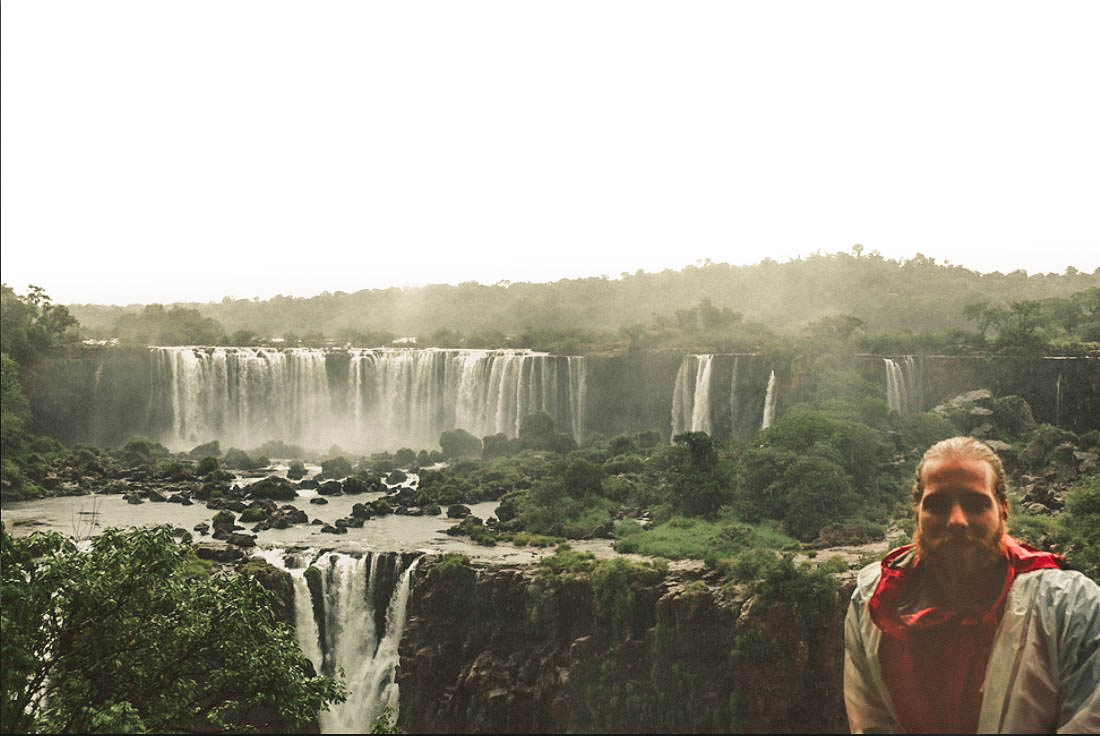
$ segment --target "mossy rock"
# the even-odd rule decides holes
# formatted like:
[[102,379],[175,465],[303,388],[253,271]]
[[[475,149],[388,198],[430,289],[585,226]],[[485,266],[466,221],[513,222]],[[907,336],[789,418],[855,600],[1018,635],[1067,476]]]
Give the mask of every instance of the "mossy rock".
[[295,486],[287,479],[276,476],[269,476],[249,487],[249,492],[254,499],[293,500],[296,496]]

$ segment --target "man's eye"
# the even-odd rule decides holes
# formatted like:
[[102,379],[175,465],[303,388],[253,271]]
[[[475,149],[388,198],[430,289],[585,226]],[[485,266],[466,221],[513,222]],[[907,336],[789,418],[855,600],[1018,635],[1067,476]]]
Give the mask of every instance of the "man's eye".
[[925,511],[938,514],[946,512],[948,505],[946,501],[936,497],[926,498],[923,503],[922,506]]
[[991,503],[990,498],[983,496],[974,496],[963,498],[962,503],[963,509],[968,513],[979,513],[985,511],[990,507]]

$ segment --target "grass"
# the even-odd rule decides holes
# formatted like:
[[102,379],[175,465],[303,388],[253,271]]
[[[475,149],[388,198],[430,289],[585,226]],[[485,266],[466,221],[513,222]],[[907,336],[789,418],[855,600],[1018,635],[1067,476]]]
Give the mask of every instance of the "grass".
[[732,556],[751,548],[782,549],[798,548],[798,542],[780,531],[776,525],[767,523],[752,525],[744,523],[728,515],[716,521],[675,517],[649,530],[644,530],[635,523],[621,523],[615,526],[616,535],[620,537],[613,547],[620,553],[635,553],[671,559],[703,559],[711,566],[720,559]]

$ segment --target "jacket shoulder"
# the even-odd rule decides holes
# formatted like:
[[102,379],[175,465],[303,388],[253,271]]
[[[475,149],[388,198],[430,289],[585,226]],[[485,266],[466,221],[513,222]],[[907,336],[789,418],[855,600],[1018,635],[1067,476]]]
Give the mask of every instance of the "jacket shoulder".
[[859,604],[864,604],[871,598],[878,584],[882,570],[880,561],[875,561],[865,566],[859,571],[857,575],[855,588],[852,595],[852,601]]

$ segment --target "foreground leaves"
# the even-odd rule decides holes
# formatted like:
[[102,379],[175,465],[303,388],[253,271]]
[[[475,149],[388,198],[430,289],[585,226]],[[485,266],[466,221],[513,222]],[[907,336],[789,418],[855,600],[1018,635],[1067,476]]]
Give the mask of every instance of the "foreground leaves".
[[289,627],[274,620],[270,593],[249,577],[223,572],[209,575],[190,563],[189,548],[174,541],[167,527],[106,531],[81,552],[62,535],[38,533],[21,540],[2,532],[2,621],[3,695],[0,712],[4,732],[153,732],[221,729],[244,730],[284,727],[310,721],[320,709],[347,697],[342,684],[313,674]]

